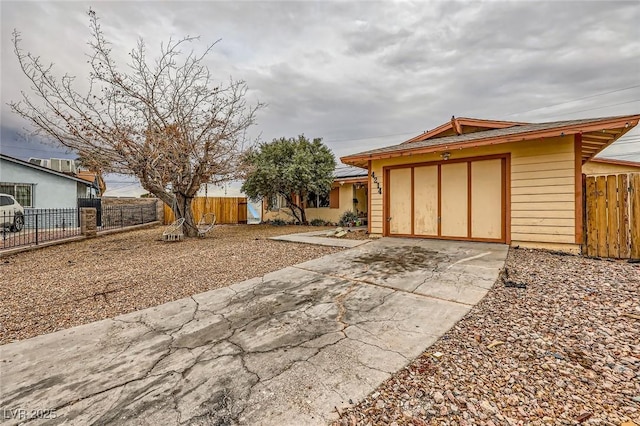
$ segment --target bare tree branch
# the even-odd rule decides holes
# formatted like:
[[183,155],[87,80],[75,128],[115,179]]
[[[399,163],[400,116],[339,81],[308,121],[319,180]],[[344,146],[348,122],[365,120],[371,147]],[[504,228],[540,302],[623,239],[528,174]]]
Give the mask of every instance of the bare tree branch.
[[124,72],[119,68],[111,53],[112,46],[105,37],[95,12],[89,9],[90,49],[88,61],[90,67],[88,92],[82,94],[76,90],[75,77],[67,74],[58,79],[53,72],[53,64],[45,65],[39,57],[23,51],[19,32],[13,32],[14,51],[23,72],[30,82],[32,91],[22,94],[22,98],[9,104],[12,110],[33,124],[38,132],[77,152],[86,163],[100,168],[100,172],[115,172],[136,175],[144,188],[171,206],[177,217],[186,217],[188,235],[194,235],[194,220],[190,209],[191,201],[203,183],[218,183],[237,175],[247,128],[254,124],[256,111],[264,105],[247,106],[245,98],[247,91],[246,82],[231,80],[225,85],[215,83],[205,61],[219,40],[211,44],[200,55],[191,50],[184,55],[181,50],[199,38],[188,36],[178,40],[171,39],[161,45],[159,57],[149,60],[143,39],[129,54],[130,60]]

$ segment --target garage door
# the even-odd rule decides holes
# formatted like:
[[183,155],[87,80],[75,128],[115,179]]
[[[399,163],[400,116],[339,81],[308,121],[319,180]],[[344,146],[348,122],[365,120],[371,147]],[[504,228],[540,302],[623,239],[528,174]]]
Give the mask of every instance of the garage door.
[[488,241],[505,241],[505,180],[506,158],[493,158],[481,160],[448,162],[387,169],[387,214],[386,235],[428,237]]

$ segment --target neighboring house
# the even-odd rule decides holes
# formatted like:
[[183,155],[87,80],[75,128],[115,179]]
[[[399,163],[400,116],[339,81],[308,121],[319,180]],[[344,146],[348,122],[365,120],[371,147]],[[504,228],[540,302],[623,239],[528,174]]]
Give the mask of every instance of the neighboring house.
[[87,170],[80,170],[76,173],[76,177],[89,182],[93,184],[94,187],[99,189],[99,193],[103,195],[106,190],[106,184],[103,178],[100,173],[95,172]]
[[[344,212],[353,211],[365,222],[367,217],[368,203],[367,170],[357,167],[339,165],[334,171],[334,179],[331,191],[327,194],[310,194],[305,201],[305,209],[307,220],[321,219],[328,222],[337,223]],[[293,220],[292,212],[286,206],[285,197],[279,196],[272,200],[263,202],[262,221],[280,219],[288,221]]]
[[547,248],[579,252],[583,240],[582,167],[599,152],[638,124],[640,115],[623,116],[541,123],[521,123],[452,117],[449,122],[400,144],[342,157],[342,162],[367,169],[369,173],[369,232],[378,235],[497,242],[520,246]]
[[640,173],[640,162],[603,158],[593,158],[584,164],[581,171],[588,176],[625,173]]
[[77,199],[98,195],[98,186],[92,182],[48,168],[2,154],[0,154],[0,192],[13,195],[23,207],[28,208],[48,209],[53,208],[77,208]]

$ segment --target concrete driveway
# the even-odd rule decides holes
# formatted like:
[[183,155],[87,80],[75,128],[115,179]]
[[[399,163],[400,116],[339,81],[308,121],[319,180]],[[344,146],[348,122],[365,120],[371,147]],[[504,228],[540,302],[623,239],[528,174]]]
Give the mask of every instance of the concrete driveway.
[[325,424],[336,408],[361,399],[392,374],[422,352],[468,312],[490,289],[506,259],[507,245],[408,239],[383,239],[241,283],[141,311],[0,347],[0,409],[7,424],[16,424],[40,410],[50,419],[35,424],[267,424],[278,425]]

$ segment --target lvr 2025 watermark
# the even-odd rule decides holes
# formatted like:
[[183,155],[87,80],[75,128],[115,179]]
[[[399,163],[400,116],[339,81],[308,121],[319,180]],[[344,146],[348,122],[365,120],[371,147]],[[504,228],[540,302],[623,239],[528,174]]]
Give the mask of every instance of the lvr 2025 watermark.
[[9,419],[18,420],[47,419],[53,419],[57,418],[57,414],[55,409],[25,409],[21,408],[9,409],[2,408],[0,411],[1,419],[6,420],[11,420]]

